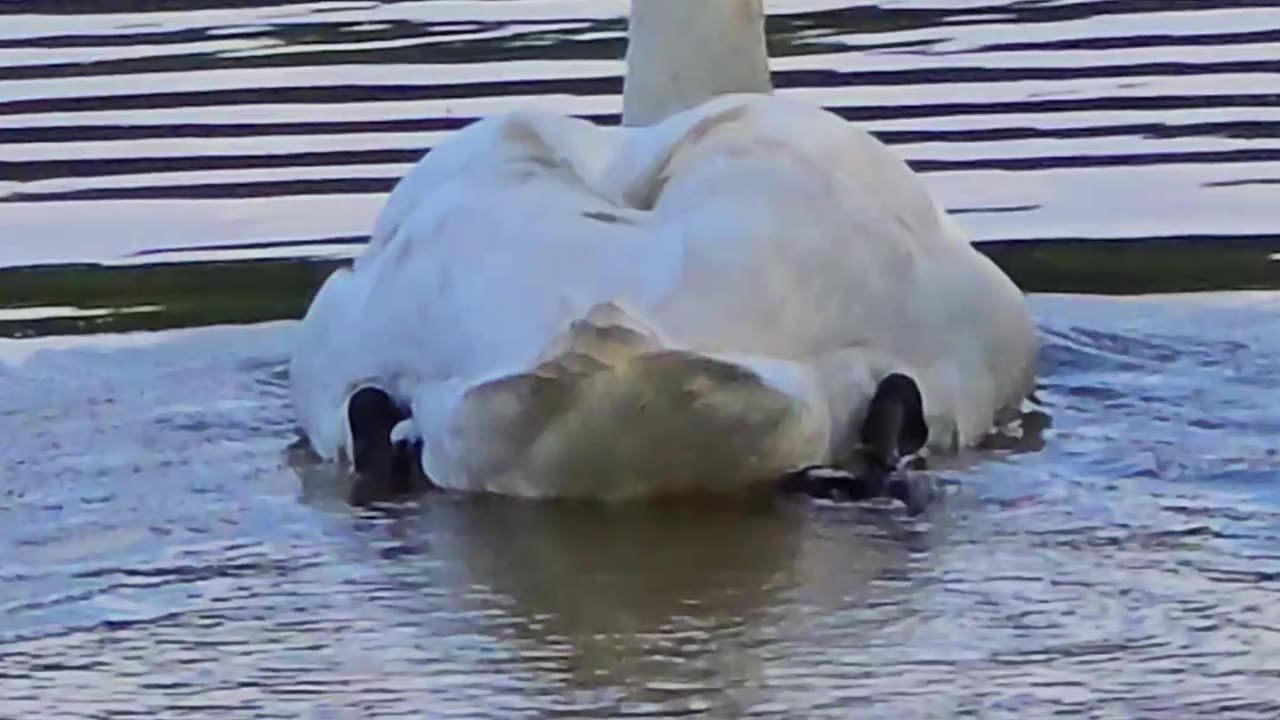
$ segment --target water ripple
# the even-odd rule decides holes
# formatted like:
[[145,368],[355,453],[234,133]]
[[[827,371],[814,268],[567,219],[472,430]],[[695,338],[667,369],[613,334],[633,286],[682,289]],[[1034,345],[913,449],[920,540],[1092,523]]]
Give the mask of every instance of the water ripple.
[[[242,247],[272,244],[274,253],[304,257],[321,238],[366,233],[381,196],[410,164],[444,135],[481,116],[526,104],[564,110],[605,123],[617,122],[625,4],[557,0],[545,3],[409,2],[384,5],[242,2],[194,13],[190,2],[149,4],[145,13],[119,4],[23,3],[21,14],[6,10],[0,37],[0,224],[59,240],[54,243],[0,243],[0,266],[106,259],[191,246],[208,248],[201,259],[251,257]],[[816,0],[777,0],[770,25],[781,92],[825,105],[878,133],[930,177],[935,189],[979,240],[1079,237],[1128,239],[1174,234],[1256,238],[1274,232],[1267,185],[1280,176],[1275,44],[1280,16],[1269,2],[1216,1],[1156,8],[1141,2],[963,3],[945,8],[921,2],[845,6]],[[136,220],[162,206],[183,208],[166,234],[140,233]],[[262,209],[230,229],[223,221],[225,205],[253,198]],[[1007,207],[1020,207],[1017,224],[1000,217]],[[1106,202],[1091,202],[1094,187],[1105,187]]]

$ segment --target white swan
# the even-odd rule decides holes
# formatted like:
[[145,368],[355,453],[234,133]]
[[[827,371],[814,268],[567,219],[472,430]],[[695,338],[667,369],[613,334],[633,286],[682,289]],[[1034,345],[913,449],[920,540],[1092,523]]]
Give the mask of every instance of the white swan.
[[[930,448],[946,452],[976,442],[1032,388],[1035,332],[1020,292],[991,262],[973,249],[907,166],[871,136],[823,110],[770,96],[760,0],[634,0],[624,114],[628,130],[604,129],[580,120],[530,110],[480,121],[435,148],[397,185],[377,223],[370,244],[349,270],[339,270],[325,283],[303,321],[292,365],[293,398],[303,430],[323,458],[361,458],[361,438],[351,432],[354,416],[383,448],[388,433],[420,440],[420,467],[435,485],[516,495],[618,498],[698,491],[730,491],[775,480],[791,469],[833,462],[856,444],[877,386],[894,372],[913,378],[923,397]],[[364,386],[377,387],[384,400],[351,397]]]

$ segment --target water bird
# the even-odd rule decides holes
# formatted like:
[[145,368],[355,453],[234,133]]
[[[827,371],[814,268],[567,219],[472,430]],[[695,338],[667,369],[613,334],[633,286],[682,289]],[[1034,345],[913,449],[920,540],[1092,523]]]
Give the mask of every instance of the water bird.
[[[531,497],[619,499],[774,488],[827,497],[895,496],[917,509],[928,500],[896,471],[903,456],[968,447],[1015,414],[1034,383],[1035,330],[1020,290],[994,264],[977,252],[908,166],[873,136],[824,109],[772,94],[762,0],[634,0],[631,7],[622,129],[527,108],[479,120],[440,143],[402,178],[385,203],[364,253],[324,282],[302,322],[292,363],[292,396],[302,430],[322,458],[353,463],[365,489],[404,491],[406,465],[443,488]],[[856,471],[842,469],[852,456],[864,459]]]

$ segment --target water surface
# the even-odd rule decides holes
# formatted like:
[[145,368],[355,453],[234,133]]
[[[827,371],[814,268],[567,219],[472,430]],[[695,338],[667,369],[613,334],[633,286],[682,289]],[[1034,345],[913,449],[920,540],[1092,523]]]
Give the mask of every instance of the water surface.
[[[911,161],[982,246],[1030,289],[1043,340],[1039,400],[1053,427],[1010,448],[973,452],[934,468],[948,495],[927,517],[911,521],[893,507],[832,507],[790,502],[609,508],[434,496],[404,507],[356,512],[341,502],[341,477],[298,459],[286,366],[295,318],[333,263],[358,251],[386,189],[424,149],[477,116],[527,104],[616,120],[624,3],[599,0],[435,0],[391,3],[159,0],[145,4],[31,0],[0,6],[0,337],[0,455],[0,717],[481,717],[1276,718],[1280,713],[1280,293],[1275,193],[1280,180],[1280,11],[1273,2],[1209,0],[1200,3],[796,0],[772,3],[771,31],[781,92],[823,104],[870,127]],[[1135,297],[1048,294],[1065,289]]]

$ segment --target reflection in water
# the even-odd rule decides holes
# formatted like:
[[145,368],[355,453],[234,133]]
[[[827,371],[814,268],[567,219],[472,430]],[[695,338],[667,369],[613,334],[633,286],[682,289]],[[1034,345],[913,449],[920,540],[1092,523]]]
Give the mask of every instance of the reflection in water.
[[705,680],[727,685],[760,680],[738,636],[772,605],[797,552],[800,524],[774,511],[707,508],[563,508],[496,500],[433,506],[428,513],[396,528],[412,537],[432,537],[432,555],[446,564],[448,586],[468,590],[458,601],[474,610],[499,611],[511,621],[494,630],[492,641],[508,645],[523,658],[544,658],[577,687],[645,686],[664,679]]
[[[522,658],[542,658],[577,687],[643,687],[676,677],[708,683],[710,687],[756,685],[763,681],[749,647],[777,627],[811,621],[811,614],[867,606],[892,607],[903,587],[880,579],[904,573],[914,547],[920,550],[928,537],[885,510],[832,508],[839,538],[812,531],[823,522],[808,503],[767,496],[741,500],[730,498],[643,503],[537,502],[498,497],[466,497],[436,491],[409,505],[387,506],[366,513],[352,525],[348,562],[384,564],[387,583],[454,588],[449,604],[458,615],[499,613],[503,619],[488,640],[508,646]],[[346,478],[309,458],[293,465],[302,481],[302,494],[314,505],[345,514]],[[798,601],[807,608],[801,617],[785,609]]]

